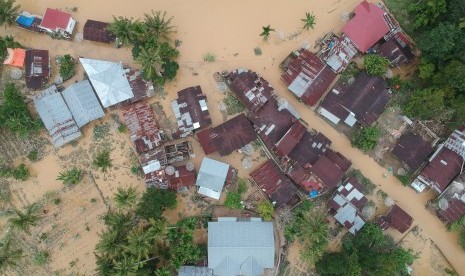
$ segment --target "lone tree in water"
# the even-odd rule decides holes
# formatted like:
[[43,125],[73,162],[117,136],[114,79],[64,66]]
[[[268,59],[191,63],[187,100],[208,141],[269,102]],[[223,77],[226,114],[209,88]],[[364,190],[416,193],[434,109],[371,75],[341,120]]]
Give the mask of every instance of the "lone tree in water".
[[263,26],[262,29],[262,33],[260,35],[261,37],[262,35],[264,40],[268,40],[269,37],[272,31],[273,32],[276,30],[272,28],[271,29],[270,25],[266,25],[268,26]]
[[307,30],[310,28],[314,29],[314,25],[316,24],[315,20],[315,16],[311,13],[306,12],[306,17],[300,20],[304,22],[304,24],[303,28]]
[[11,25],[14,23],[19,13],[20,5],[14,5],[15,1],[13,0],[0,0],[0,25]]

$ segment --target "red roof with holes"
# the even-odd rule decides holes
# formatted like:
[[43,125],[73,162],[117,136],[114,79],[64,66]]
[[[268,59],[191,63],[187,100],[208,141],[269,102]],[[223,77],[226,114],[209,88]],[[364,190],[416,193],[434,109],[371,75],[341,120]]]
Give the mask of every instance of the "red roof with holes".
[[364,53],[370,48],[386,34],[390,31],[389,26],[384,17],[385,11],[375,4],[362,1],[354,10],[355,16],[343,27],[343,31],[351,40],[355,44],[359,51]]
[[57,29],[57,28],[66,30],[66,29],[71,18],[71,14],[59,10],[47,8],[47,9],[44,16],[40,26],[44,28],[50,29],[53,30]]

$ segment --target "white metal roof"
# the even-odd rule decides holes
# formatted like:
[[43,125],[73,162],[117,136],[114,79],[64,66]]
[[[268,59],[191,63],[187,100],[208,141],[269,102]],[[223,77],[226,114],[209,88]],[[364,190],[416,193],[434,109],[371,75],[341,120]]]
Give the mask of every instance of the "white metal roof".
[[100,101],[105,108],[135,97],[133,93],[128,80],[126,76],[121,63],[117,62],[105,61],[92,59],[80,58],[80,61],[84,68],[95,90]]
[[221,162],[205,157],[202,162],[197,178],[196,185],[200,187],[204,187],[217,192],[221,193],[229,170],[229,165],[225,163]]

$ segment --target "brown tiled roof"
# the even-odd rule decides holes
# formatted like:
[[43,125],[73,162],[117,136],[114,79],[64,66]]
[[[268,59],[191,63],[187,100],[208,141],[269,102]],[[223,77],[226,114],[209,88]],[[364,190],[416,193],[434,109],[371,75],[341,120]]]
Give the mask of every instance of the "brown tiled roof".
[[268,100],[274,96],[274,90],[268,82],[256,73],[252,71],[243,69],[238,69],[230,72],[226,78],[226,81],[232,91],[240,100],[246,107],[249,111],[254,112],[262,107]]
[[324,186],[324,190],[330,190],[336,187],[337,185],[342,179],[344,175],[344,171],[340,167],[334,163],[326,156],[321,156],[315,164],[310,168],[310,172],[317,177],[321,181]]
[[451,198],[448,202],[448,208],[444,210],[439,210],[438,215],[443,219],[449,223],[453,223],[457,221],[462,218],[465,214],[465,202],[464,202],[457,198]]
[[[314,106],[324,94],[332,82],[336,77],[336,73],[335,73],[313,53],[312,53],[307,50],[300,50],[298,57],[294,58],[288,65],[285,72],[281,77],[288,86],[291,91],[307,105]],[[301,85],[295,85],[298,81]],[[297,82],[292,85],[291,84],[295,81]]]
[[255,140],[257,137],[251,123],[243,113],[215,127],[204,130],[198,133],[197,136],[202,147],[207,155],[216,151],[218,151],[221,156],[225,156]]
[[[179,114],[175,114],[177,118],[179,131],[173,134],[175,138],[183,135],[185,133],[189,133],[192,131],[189,129],[198,130],[204,127],[212,124],[212,122],[208,109],[202,108],[200,101],[207,103],[207,99],[206,95],[204,95],[200,86],[195,86],[184,89],[178,92],[178,98],[173,102],[173,106],[177,106],[179,109]],[[194,128],[194,123],[196,123],[199,125]],[[178,111],[176,109],[175,113]]]
[[380,46],[378,50],[379,54],[384,57],[388,59],[392,66],[396,66],[401,64],[410,62],[414,57],[414,56],[410,47],[404,40],[405,37],[401,32],[397,33],[387,41]]
[[83,33],[83,37],[86,41],[87,40],[106,43],[110,43],[114,42],[116,37],[107,30],[107,26],[110,24],[106,22],[97,21],[93,20],[87,20],[84,26]]
[[406,131],[400,138],[392,151],[393,155],[407,166],[411,172],[415,172],[423,163],[427,161],[427,158],[434,150],[430,143],[426,141],[420,136],[411,131]]
[[279,156],[288,156],[289,154],[300,141],[303,136],[307,131],[305,127],[299,121],[295,121],[291,128],[287,131],[285,135],[280,139],[276,145],[275,151],[276,151]]
[[378,223],[383,230],[385,230],[390,227],[396,228],[399,232],[403,233],[408,230],[411,226],[413,222],[413,218],[396,204],[391,209],[387,214],[383,216],[379,219]]
[[259,135],[264,142],[268,148],[272,149],[291,127],[296,119],[286,108],[278,112],[278,104],[276,99],[270,99],[261,109],[251,114],[250,118]]
[[136,103],[128,106],[122,109],[122,113],[126,124],[128,127],[131,141],[133,142],[136,148],[137,152],[142,153],[152,149],[159,146],[162,142],[162,138],[159,131],[158,126],[151,108],[148,104],[144,103]]
[[301,167],[306,167],[313,164],[318,160],[320,156],[324,154],[326,150],[331,144],[331,140],[325,136],[321,133],[318,133],[315,135],[309,132],[306,132],[298,144],[294,148],[290,153],[289,157],[299,163]]
[[49,54],[48,50],[40,50],[32,49],[26,51],[25,60],[25,69],[26,73],[25,77],[27,88],[39,89],[43,87],[47,82],[50,75],[50,61]]
[[438,193],[442,193],[456,176],[460,173],[463,163],[463,159],[459,155],[452,151],[446,148],[442,148],[440,151],[428,165],[422,170],[421,175],[428,180],[432,186]]
[[364,71],[362,71],[351,85],[347,87],[340,85],[335,87],[339,94],[330,92],[322,103],[321,106],[339,118],[343,121],[348,116],[350,111],[354,113],[356,118],[359,123],[365,126],[368,126],[374,123],[382,113],[388,104],[390,97],[387,87],[387,83],[383,78],[370,76]]
[[270,200],[270,201],[275,203],[275,207],[279,208],[285,205],[293,206],[299,202],[300,200],[297,189],[291,181],[286,176],[282,174],[278,167],[274,164],[272,160],[269,160],[264,163],[258,168],[250,174],[253,180]]

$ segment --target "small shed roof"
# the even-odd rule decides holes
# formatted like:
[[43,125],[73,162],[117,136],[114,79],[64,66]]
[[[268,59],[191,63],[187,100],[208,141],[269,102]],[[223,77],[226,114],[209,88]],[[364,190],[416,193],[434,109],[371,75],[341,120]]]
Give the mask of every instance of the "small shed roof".
[[69,108],[79,128],[92,121],[102,117],[105,115],[103,110],[88,80],[83,80],[72,85],[65,89],[62,93],[63,97]]
[[196,183],[197,186],[202,187],[221,193],[222,190],[229,172],[229,165],[225,163],[212,159],[204,157],[198,175]]
[[405,131],[400,138],[392,151],[393,155],[406,165],[411,172],[414,172],[419,169],[422,164],[427,161],[427,158],[434,150],[430,143],[424,140],[421,136],[416,134],[412,131]]
[[364,0],[354,9],[355,16],[348,22],[344,26],[342,30],[353,42],[361,52],[365,53],[369,49],[385,35],[390,31],[390,27],[385,17],[387,16],[384,10],[374,3],[369,3]]
[[380,55],[388,59],[392,66],[397,66],[411,61],[414,59],[414,55],[406,39],[405,35],[402,34],[402,32],[398,32],[387,41],[382,44],[379,48],[378,51]]
[[208,222],[208,266],[213,269],[215,275],[264,275],[264,268],[274,268],[275,247],[274,242],[274,232],[272,222],[252,221],[220,220],[217,222]]
[[26,53],[26,50],[21,48],[17,48],[11,49],[13,48],[7,48],[7,56],[3,63],[4,64],[22,68],[24,65]]
[[83,66],[90,81],[96,92],[98,97],[104,108],[114,105],[132,98],[135,97],[133,93],[128,80],[126,77],[126,73],[121,63],[108,61],[80,58],[80,61]]
[[251,123],[243,113],[215,127],[204,130],[197,134],[198,139],[204,151],[207,155],[217,151],[223,156],[227,155],[238,149],[243,147],[257,138],[256,134]]
[[49,54],[48,50],[42,50],[32,49],[26,51],[25,62],[25,68],[26,74],[25,78],[27,87],[31,88],[36,89],[42,88],[46,83],[50,75],[50,61]]
[[43,19],[41,23],[41,27],[53,30],[57,29],[61,29],[66,30],[68,26],[68,24],[71,18],[72,18],[70,13],[65,12],[55,9],[47,8],[47,9],[43,17]]
[[116,37],[110,32],[109,32],[107,28],[109,24],[110,23],[92,20],[87,20],[84,26],[83,31],[83,36],[84,40],[96,41],[97,42],[110,43],[114,42]]
[[80,137],[81,133],[61,94],[57,90],[55,85],[51,86],[33,98],[34,105],[46,128],[51,136],[53,145],[56,147],[60,147],[69,142]]

